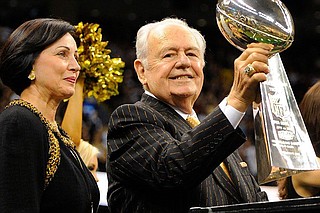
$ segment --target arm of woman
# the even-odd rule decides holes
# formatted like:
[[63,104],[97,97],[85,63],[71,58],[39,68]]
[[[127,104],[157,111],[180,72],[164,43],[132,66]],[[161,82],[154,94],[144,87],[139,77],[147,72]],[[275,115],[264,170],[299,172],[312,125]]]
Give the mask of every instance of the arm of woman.
[[[320,191],[320,170],[314,170],[312,171],[311,171],[300,173],[296,175],[292,176],[293,183],[296,189],[296,186],[305,187],[312,187],[319,188]],[[320,158],[317,158],[319,165],[320,163]]]
[[82,134],[82,121],[83,99],[84,78],[80,77],[79,77],[76,83],[74,95],[69,99],[67,107],[61,125],[64,130],[68,133],[75,144],[77,146],[79,146]]
[[38,118],[27,109],[20,108],[16,110],[11,109],[5,110],[0,117],[0,128],[1,126],[0,136],[0,212],[21,212],[30,213],[39,212],[41,198],[44,188],[45,173],[48,157],[48,138],[46,129]]

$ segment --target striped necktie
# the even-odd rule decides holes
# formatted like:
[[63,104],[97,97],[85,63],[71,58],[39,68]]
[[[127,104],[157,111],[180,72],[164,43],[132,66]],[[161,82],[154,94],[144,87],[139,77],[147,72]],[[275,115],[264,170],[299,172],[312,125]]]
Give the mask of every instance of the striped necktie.
[[[186,119],[186,120],[191,127],[193,128],[198,125],[200,124],[200,122],[197,117],[191,116],[189,115]],[[231,177],[227,167],[223,161],[220,165],[223,170],[230,180],[231,180]]]
[[201,123],[200,122],[196,117],[194,117],[189,115],[186,119],[186,120],[191,127],[193,128]]

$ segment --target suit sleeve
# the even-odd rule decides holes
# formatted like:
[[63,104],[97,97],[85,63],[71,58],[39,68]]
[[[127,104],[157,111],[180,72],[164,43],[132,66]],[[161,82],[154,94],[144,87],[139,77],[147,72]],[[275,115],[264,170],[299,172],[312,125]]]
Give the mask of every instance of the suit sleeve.
[[19,111],[14,111],[8,110],[10,113],[5,112],[1,117],[0,124],[1,129],[0,134],[0,212],[39,212],[40,208],[40,203],[44,185],[44,179],[48,146],[46,131],[38,118],[33,115],[30,111],[24,110],[24,114]]
[[158,113],[151,111],[147,108],[135,105],[124,105],[115,110],[111,116],[109,123],[108,142],[108,171],[113,177],[122,182],[138,186],[139,184],[155,188],[167,189],[171,189],[194,186],[203,181],[222,161],[245,141],[242,131],[238,129],[234,129],[220,109],[216,108],[200,125],[193,129],[180,134],[176,130],[176,124],[170,124]]

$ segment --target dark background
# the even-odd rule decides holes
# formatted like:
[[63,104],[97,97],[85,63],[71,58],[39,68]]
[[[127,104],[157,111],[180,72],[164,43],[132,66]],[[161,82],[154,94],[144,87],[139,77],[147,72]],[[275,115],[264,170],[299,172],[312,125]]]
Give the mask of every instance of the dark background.
[[[79,22],[90,22],[99,23],[102,29],[103,39],[109,41],[109,47],[112,51],[111,55],[114,57],[120,57],[126,62],[125,75],[125,81],[120,87],[120,92],[125,93],[126,80],[132,83],[138,82],[133,74],[134,47],[135,35],[138,28],[147,22],[155,20],[159,20],[167,16],[175,16],[186,19],[188,23],[199,30],[204,34],[208,44],[207,53],[207,61],[208,65],[206,69],[216,74],[208,74],[208,78],[218,75],[222,69],[232,69],[233,61],[240,53],[237,49],[232,46],[224,39],[217,26],[215,18],[215,6],[218,0],[159,0],[155,1],[147,0],[51,0],[44,1],[28,0],[1,0],[0,17],[0,26],[4,27],[15,28],[25,21],[29,19],[40,17],[56,17],[65,19],[75,25]],[[319,77],[320,63],[320,0],[307,0],[303,1],[283,0],[282,2],[287,6],[294,20],[295,26],[295,40],[292,46],[281,54],[282,59],[298,101],[309,86]],[[122,100],[123,93],[119,97],[115,97],[108,101],[111,105],[113,100],[116,101],[115,105],[128,101]],[[136,94],[128,94],[132,97],[129,101],[137,100]],[[226,84],[229,85],[230,81],[228,78]],[[220,91],[222,94],[228,91]],[[205,85],[204,90],[208,88]]]

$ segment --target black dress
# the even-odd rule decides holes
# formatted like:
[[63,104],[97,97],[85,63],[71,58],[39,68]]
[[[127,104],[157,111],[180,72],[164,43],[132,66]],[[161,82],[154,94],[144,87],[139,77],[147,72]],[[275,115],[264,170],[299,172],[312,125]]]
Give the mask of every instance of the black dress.
[[0,213],[24,212],[27,213],[47,212],[72,213],[70,212],[82,213],[97,212],[100,196],[97,184],[90,172],[80,158],[77,152],[65,145],[61,139],[55,135],[59,142],[60,148],[60,161],[58,168],[48,186],[44,190],[45,174],[49,156],[48,152],[49,146],[48,132],[45,126],[38,116],[25,107],[19,106],[13,106],[4,110],[0,115]]

